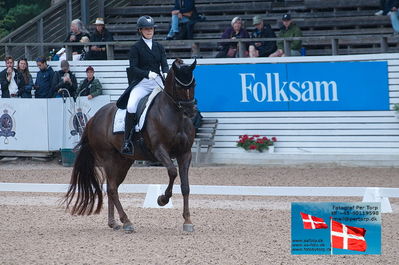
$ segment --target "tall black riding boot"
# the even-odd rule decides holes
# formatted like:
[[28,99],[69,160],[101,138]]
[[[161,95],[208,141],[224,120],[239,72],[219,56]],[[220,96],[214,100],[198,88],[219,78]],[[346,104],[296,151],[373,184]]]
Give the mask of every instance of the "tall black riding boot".
[[124,142],[121,149],[121,153],[124,154],[129,155],[133,155],[134,151],[134,147],[131,139],[133,135],[134,129],[135,126],[137,122],[136,115],[137,114],[133,113],[126,112],[125,121],[125,125]]

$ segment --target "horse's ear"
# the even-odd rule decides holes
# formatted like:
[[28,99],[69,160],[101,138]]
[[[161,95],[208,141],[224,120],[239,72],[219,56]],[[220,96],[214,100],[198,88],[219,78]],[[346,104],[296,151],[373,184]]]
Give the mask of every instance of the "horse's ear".
[[192,63],[190,67],[190,68],[192,72],[195,68],[197,64],[197,60],[195,59],[193,63]]
[[177,68],[176,63],[176,59],[172,64],[172,68],[175,73],[176,73],[178,69]]

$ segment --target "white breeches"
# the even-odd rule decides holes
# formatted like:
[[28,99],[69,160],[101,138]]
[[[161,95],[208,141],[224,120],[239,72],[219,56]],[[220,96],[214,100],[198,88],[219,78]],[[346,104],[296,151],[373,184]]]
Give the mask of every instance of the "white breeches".
[[163,88],[163,84],[161,79],[158,75],[155,80],[152,80],[145,78],[138,84],[134,87],[130,93],[129,98],[127,105],[127,111],[130,113],[136,113],[138,104],[141,99],[153,91],[154,88],[160,86]]

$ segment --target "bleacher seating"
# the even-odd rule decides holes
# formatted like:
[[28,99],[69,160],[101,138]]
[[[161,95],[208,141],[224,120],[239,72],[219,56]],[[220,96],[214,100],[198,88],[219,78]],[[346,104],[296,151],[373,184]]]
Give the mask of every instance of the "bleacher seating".
[[[197,0],[196,4],[198,11],[206,16],[206,21],[200,22],[195,25],[194,34],[194,40],[218,39],[233,17],[240,16],[246,21],[246,29],[251,31],[255,28],[251,25],[251,18],[255,15],[262,15],[277,33],[279,29],[279,25],[282,14],[290,12],[295,21],[302,29],[304,36],[345,36],[349,35],[353,37],[339,43],[339,54],[351,54],[380,52],[380,39],[378,35],[385,35],[393,33],[388,16],[373,16],[379,5],[379,0],[331,0],[327,1],[311,0],[288,0],[284,1],[270,0],[263,1],[259,0]],[[115,35],[115,39],[119,41],[133,41],[138,39],[136,32],[136,21],[139,16],[146,14],[153,16],[158,24],[157,35],[158,40],[163,40],[168,32],[170,20],[170,12],[173,6],[173,1],[167,0],[139,0],[130,2],[127,7],[108,7],[105,11],[108,27]],[[168,51],[168,57],[172,58],[177,57],[187,58],[191,57],[192,42],[175,40],[162,42]],[[302,42],[307,50],[307,55],[331,55],[331,40],[311,40]],[[217,51],[217,42],[200,43],[200,55],[204,58],[214,57]],[[388,51],[397,51],[398,37],[392,35],[388,40]],[[115,53],[116,59],[126,59],[128,47],[118,47]],[[368,39],[357,40],[356,35],[370,35]]]

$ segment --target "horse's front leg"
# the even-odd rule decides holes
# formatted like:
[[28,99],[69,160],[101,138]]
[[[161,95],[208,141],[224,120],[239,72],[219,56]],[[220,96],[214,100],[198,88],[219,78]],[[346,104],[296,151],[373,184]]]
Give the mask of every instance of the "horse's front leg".
[[183,210],[183,217],[184,219],[183,230],[188,232],[192,232],[194,231],[194,227],[191,221],[189,207],[189,195],[190,191],[188,174],[191,161],[192,157],[191,151],[190,151],[176,158],[179,166],[179,172],[181,183],[181,190],[183,197],[183,204],[184,202]]
[[177,176],[177,170],[172,161],[167,151],[161,146],[159,149],[154,152],[154,156],[167,168],[169,179],[169,183],[165,191],[164,195],[160,195],[157,200],[158,205],[161,206],[165,206],[169,201],[172,196],[172,191],[174,182]]

